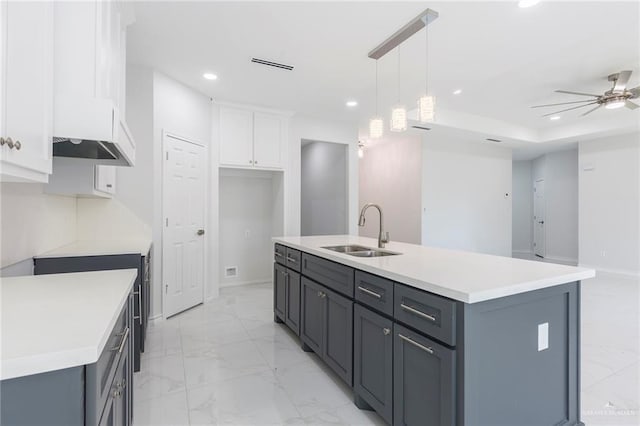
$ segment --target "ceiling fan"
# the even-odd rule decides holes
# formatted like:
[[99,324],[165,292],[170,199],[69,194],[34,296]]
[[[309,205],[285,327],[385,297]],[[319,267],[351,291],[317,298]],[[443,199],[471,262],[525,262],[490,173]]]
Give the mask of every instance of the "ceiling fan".
[[616,109],[624,106],[630,109],[640,108],[638,104],[631,102],[631,99],[635,99],[640,97],[640,86],[628,90],[626,86],[633,71],[626,70],[608,76],[608,81],[613,82],[613,87],[601,95],[561,90],[554,91],[560,93],[593,97],[592,99],[533,106],[530,108],[536,108],[574,104],[582,104],[573,107],[543,115],[544,117],[592,105],[597,105],[580,116],[585,116],[602,107],[603,106],[608,109]]

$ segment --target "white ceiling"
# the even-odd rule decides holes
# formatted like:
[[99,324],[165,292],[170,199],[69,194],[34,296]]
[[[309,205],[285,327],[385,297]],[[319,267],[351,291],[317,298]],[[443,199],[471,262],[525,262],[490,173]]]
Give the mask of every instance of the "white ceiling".
[[[362,128],[375,110],[375,62],[367,57],[368,52],[427,7],[439,11],[440,17],[429,26],[430,87],[438,97],[438,117],[448,127],[461,127],[509,140],[537,142],[552,140],[571,142],[591,134],[629,129],[638,125],[640,110],[607,110],[603,108],[586,117],[575,111],[561,114],[562,120],[550,121],[539,116],[554,109],[530,109],[531,105],[584,99],[552,92],[557,89],[602,93],[610,87],[606,75],[625,69],[634,71],[628,87],[640,86],[640,2],[568,2],[544,1],[528,10],[519,8],[516,1],[480,2],[141,2],[135,4],[136,21],[129,30],[128,60],[133,63],[149,65],[217,99],[290,110],[307,115],[357,122]],[[425,58],[424,30],[401,45],[401,101],[411,108],[424,90]],[[379,61],[380,85],[380,113],[385,117],[396,100],[397,76],[397,55],[392,51]],[[249,62],[253,56],[296,66],[291,72],[261,66]],[[207,70],[219,75],[218,81],[206,81],[201,76]],[[353,110],[344,106],[347,99],[357,99],[360,105]],[[451,93],[458,87],[464,92],[457,96]]]

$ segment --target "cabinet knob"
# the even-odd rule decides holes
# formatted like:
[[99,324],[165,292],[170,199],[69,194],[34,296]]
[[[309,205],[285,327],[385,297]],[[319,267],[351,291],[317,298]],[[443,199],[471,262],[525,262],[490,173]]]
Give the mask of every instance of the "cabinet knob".
[[11,150],[14,146],[14,143],[12,139],[9,136],[6,140],[6,143]]
[[253,164],[253,160],[249,160],[249,163],[252,164]]
[[256,160],[254,160],[254,164],[258,164],[258,161]]
[[383,334],[385,335],[389,335],[390,333],[390,329],[388,328],[383,328]]
[[21,148],[21,143],[20,141],[16,141],[15,144],[15,146],[16,150],[20,150]]
[[2,137],[0,137],[0,146],[4,146],[5,144],[6,143],[4,138]]

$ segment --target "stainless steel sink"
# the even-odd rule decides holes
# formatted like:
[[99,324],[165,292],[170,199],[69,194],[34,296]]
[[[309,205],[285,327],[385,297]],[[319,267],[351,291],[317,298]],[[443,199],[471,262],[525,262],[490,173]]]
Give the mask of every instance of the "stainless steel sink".
[[371,250],[371,248],[358,245],[341,245],[337,246],[330,246],[322,247],[322,248],[342,253],[347,253],[365,251]]
[[386,251],[379,250],[368,247],[356,245],[342,245],[340,246],[326,246],[322,248],[346,254],[357,257],[379,257],[396,255],[400,255],[401,253]]

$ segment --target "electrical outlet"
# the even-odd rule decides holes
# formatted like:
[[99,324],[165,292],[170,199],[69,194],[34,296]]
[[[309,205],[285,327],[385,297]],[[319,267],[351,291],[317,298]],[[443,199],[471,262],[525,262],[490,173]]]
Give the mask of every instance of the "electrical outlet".
[[542,351],[549,348],[549,323],[543,323],[538,325],[538,351]]
[[225,278],[229,278],[236,277],[238,274],[238,270],[237,266],[228,266],[230,267],[225,267]]

